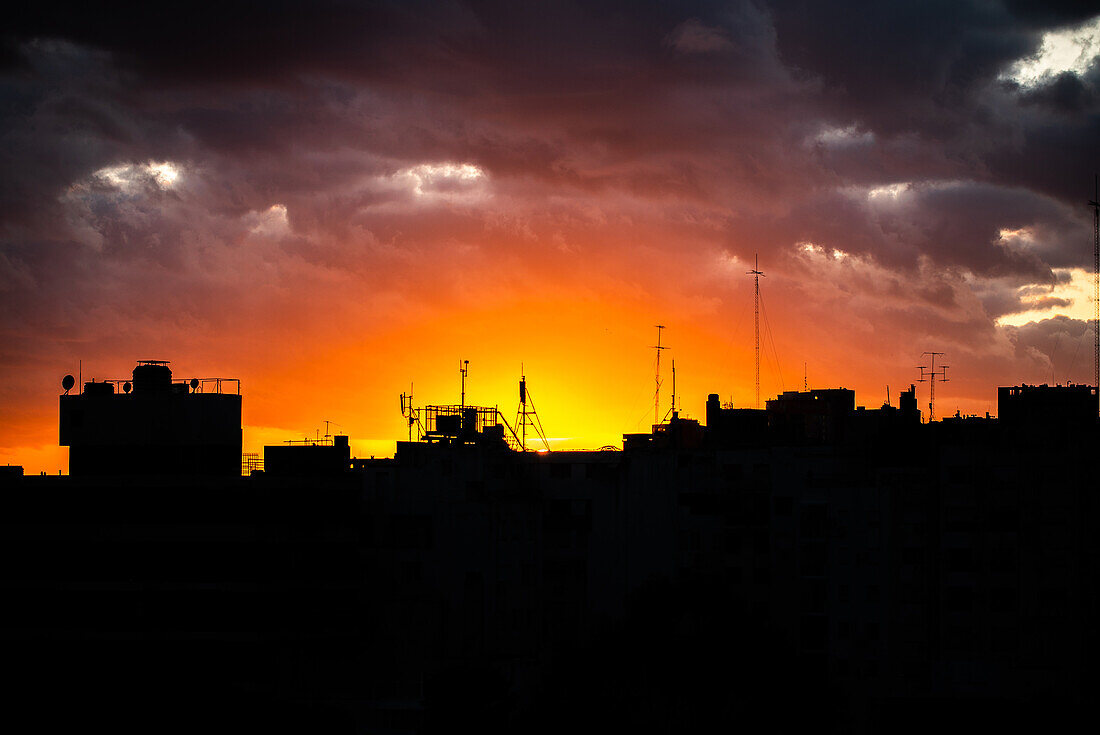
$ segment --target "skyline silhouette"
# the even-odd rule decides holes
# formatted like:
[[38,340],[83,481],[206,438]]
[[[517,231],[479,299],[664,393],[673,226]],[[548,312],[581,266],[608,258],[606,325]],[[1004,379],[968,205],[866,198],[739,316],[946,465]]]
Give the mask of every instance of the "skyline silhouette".
[[970,732],[979,727],[1063,728],[1087,715],[1095,692],[1097,504],[1089,459],[1100,437],[1095,386],[1020,386],[998,389],[998,417],[951,416],[923,424],[916,383],[896,392],[896,403],[866,409],[847,388],[786,391],[759,408],[739,408],[707,395],[705,422],[680,416],[623,437],[620,446],[588,451],[524,451],[501,411],[465,400],[453,405],[400,404],[417,421],[413,441],[399,441],[393,458],[357,457],[343,432],[270,445],[242,477],[240,418],[248,397],[231,378],[177,378],[166,361],[140,360],[128,380],[60,383],[59,440],[73,452],[71,476],[0,475],[0,535],[6,550],[0,570],[0,635],[18,680],[7,689],[11,709],[56,730],[108,719],[120,731],[263,730],[355,733],[510,732],[763,728],[776,732]]

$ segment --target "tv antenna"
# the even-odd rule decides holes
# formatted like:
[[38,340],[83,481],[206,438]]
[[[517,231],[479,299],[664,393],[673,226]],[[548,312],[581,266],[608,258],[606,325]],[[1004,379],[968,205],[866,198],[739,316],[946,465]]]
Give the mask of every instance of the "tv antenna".
[[325,439],[329,439],[333,436],[330,432],[330,425],[337,426],[342,426],[336,422],[329,420],[322,420],[325,425],[326,433],[324,436]]
[[661,340],[662,332],[665,326],[660,324],[655,325],[658,330],[658,337],[657,344],[653,347],[656,351],[655,386],[654,425],[657,425],[659,420],[659,397],[661,384],[660,375],[660,357],[661,351],[670,348],[661,345]]
[[1097,389],[1098,401],[1100,401],[1100,176],[1094,174],[1094,199],[1088,203],[1094,210],[1094,361],[1094,385]]
[[934,417],[935,385],[937,377],[941,383],[949,381],[946,375],[946,369],[950,366],[942,364],[937,371],[935,363],[937,355],[942,357],[945,353],[941,352],[933,352],[925,351],[922,356],[931,356],[930,366],[917,366],[921,371],[921,377],[918,382],[930,382],[929,423],[933,423]]
[[756,409],[760,409],[760,325],[759,321],[760,311],[760,300],[759,277],[766,275],[758,269],[758,253],[755,257],[755,265],[753,270],[746,272],[749,275],[754,275],[755,296],[754,307],[754,328],[755,362],[755,385]]

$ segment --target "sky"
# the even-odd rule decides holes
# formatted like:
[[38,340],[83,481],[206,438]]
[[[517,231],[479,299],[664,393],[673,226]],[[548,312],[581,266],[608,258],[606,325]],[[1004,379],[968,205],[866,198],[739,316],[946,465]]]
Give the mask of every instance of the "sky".
[[[515,419],[521,370],[554,448],[600,447],[653,422],[657,324],[663,324],[661,416],[669,410],[674,359],[681,414],[702,419],[708,392],[742,407],[755,406],[752,268],[761,269],[761,396],[803,388],[852,387],[858,404],[875,407],[918,380],[925,351],[943,351],[949,382],[936,386],[936,415],[995,413],[997,385],[1093,382],[1092,212],[1088,207],[1100,158],[1100,16],[1094,3],[977,1],[865,2],[241,2],[208,5],[41,3],[5,19],[0,47],[0,460],[36,473],[67,471],[67,450],[56,446],[61,377],[127,378],[137,359],[170,360],[176,377],[238,377],[242,383],[245,451],[323,431],[327,419],[349,435],[356,456],[387,456],[407,433],[397,396],[412,391],[416,405],[459,402],[459,360],[470,360],[466,399]],[[928,383],[917,383],[919,404],[926,410]]]

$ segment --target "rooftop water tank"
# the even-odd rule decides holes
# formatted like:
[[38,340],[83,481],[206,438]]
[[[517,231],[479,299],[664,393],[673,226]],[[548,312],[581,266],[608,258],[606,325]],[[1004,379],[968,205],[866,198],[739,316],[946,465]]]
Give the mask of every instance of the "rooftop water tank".
[[147,360],[148,361],[139,361],[133,372],[133,392],[138,395],[154,393],[166,393],[171,390],[172,380],[172,374],[167,362]]

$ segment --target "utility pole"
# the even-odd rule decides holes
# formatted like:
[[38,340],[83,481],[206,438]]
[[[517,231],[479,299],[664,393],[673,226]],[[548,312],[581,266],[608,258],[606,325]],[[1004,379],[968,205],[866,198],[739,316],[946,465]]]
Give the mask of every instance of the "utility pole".
[[653,347],[656,351],[655,386],[654,426],[659,423],[659,396],[661,383],[660,376],[660,357],[661,351],[669,348],[661,345],[661,340],[662,330],[666,327],[659,324],[654,326],[658,329],[658,337],[657,344]]
[[942,364],[937,372],[935,362],[937,356],[942,356],[946,353],[940,352],[929,352],[925,351],[922,356],[931,356],[930,366],[917,366],[921,371],[921,377],[918,382],[930,381],[929,424],[934,420],[934,400],[935,384],[938,377],[941,382],[947,382],[946,370],[949,366]]
[[755,265],[753,270],[746,272],[749,275],[754,275],[755,296],[754,307],[754,327],[755,361],[755,384],[756,408],[760,409],[760,341],[759,308],[760,300],[759,277],[766,275],[758,269],[758,255],[756,255]]
[[469,360],[460,360],[461,388],[461,397],[460,408],[464,410],[465,400],[465,385],[468,369]]
[[1098,400],[1100,402],[1100,176],[1094,174],[1094,199],[1088,203],[1094,210],[1094,347],[1094,386],[1097,390]]

